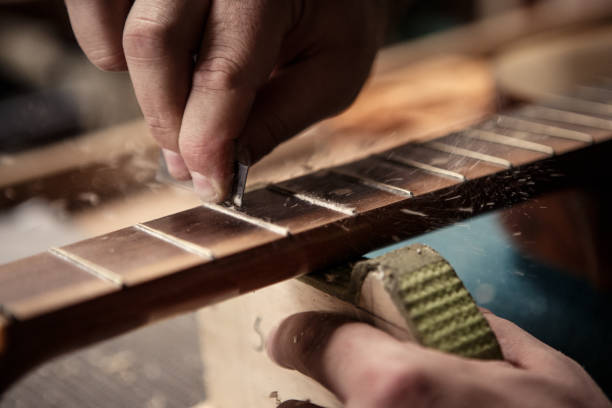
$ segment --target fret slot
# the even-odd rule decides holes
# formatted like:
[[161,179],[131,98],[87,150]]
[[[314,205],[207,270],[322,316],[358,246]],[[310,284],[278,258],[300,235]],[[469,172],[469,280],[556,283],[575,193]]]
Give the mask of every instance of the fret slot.
[[102,236],[80,242],[62,248],[62,250],[98,268],[103,268],[120,276],[125,285],[129,286],[167,275],[186,268],[209,261],[210,260],[184,250],[161,239],[157,236],[152,235],[134,227],[130,227]]
[[[220,258],[265,244],[282,238],[282,236],[254,224],[218,211],[211,210],[203,206],[199,206],[188,210],[142,224],[197,246],[208,248],[215,258]],[[244,200],[245,206],[248,206],[249,195],[245,195]]]
[[545,134],[537,133],[526,131],[510,129],[503,127],[499,127],[493,122],[488,122],[480,125],[484,129],[499,134],[521,140],[547,146],[551,148],[554,154],[564,153],[570,151],[582,148],[587,146],[591,143],[579,141],[564,138],[552,137]]
[[329,209],[338,208],[351,208],[360,213],[402,201],[405,197],[393,194],[358,183],[352,182],[345,177],[339,175],[327,170],[318,172],[283,182],[277,185],[281,188],[290,191],[296,197],[311,202],[311,204],[324,206]]
[[3,264],[0,274],[0,305],[18,320],[26,319],[116,291],[120,290],[119,286],[106,280],[101,279],[64,260],[47,253],[43,253],[4,265]]
[[550,156],[554,155],[554,150],[549,146],[524,140],[489,131],[473,128],[462,132],[465,136],[488,142],[500,144],[521,149],[542,153]]
[[423,195],[434,190],[445,188],[459,183],[460,181],[455,178],[445,177],[413,167],[385,160],[384,158],[374,156],[352,163],[339,167],[352,173],[357,174],[387,185],[393,186],[406,191],[410,191],[415,196]]
[[549,157],[549,155],[534,151],[510,146],[504,144],[496,143],[468,137],[462,133],[455,133],[436,140],[438,142],[453,146],[456,146],[464,149],[483,153],[504,159],[511,163],[513,167],[519,166],[525,164]]
[[264,220],[247,214],[239,211],[231,207],[227,207],[222,205],[211,203],[203,203],[203,206],[213,211],[216,211],[231,217],[233,217],[269,231],[279,235],[285,237],[289,235],[289,231],[287,228],[273,224]]
[[588,133],[540,123],[505,115],[497,115],[491,122],[495,124],[497,127],[532,133],[545,135],[563,139],[586,143],[593,143],[593,136]]
[[306,193],[297,193],[279,186],[277,185],[269,185],[268,189],[285,195],[289,197],[293,197],[306,203],[340,213],[352,217],[358,213],[355,208],[343,205]]
[[294,196],[290,192],[289,194],[276,191],[272,188],[264,188],[247,193],[243,200],[243,207],[238,210],[249,215],[286,228],[292,234],[297,234],[304,231],[313,229],[326,224],[346,218],[345,214],[303,201]]

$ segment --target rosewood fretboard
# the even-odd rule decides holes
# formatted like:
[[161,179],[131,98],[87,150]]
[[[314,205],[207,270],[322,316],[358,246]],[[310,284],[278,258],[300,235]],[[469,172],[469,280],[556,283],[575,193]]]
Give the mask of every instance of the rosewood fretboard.
[[582,168],[609,143],[602,143],[612,136],[612,104],[564,97],[539,105],[529,105],[497,115],[471,128],[424,143],[403,145],[376,156],[304,176],[247,193],[242,209],[213,205],[205,205],[78,243],[59,248],[0,267],[0,385],[8,383],[30,366],[51,355],[123,332],[161,316],[202,306],[362,255],[366,251],[496,208],[509,205],[556,186],[574,169]]

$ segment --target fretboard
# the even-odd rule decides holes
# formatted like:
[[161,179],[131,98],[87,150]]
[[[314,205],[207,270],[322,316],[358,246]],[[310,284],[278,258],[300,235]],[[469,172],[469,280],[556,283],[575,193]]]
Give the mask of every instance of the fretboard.
[[207,305],[284,280],[360,256],[367,251],[488,211],[509,205],[558,186],[573,169],[579,168],[610,143],[605,143],[612,135],[612,104],[567,98],[558,98],[545,104],[523,106],[494,116],[471,128],[427,142],[403,145],[374,156],[248,192],[240,209],[219,205],[205,205],[46,252],[0,267],[0,381],[5,384],[28,367],[51,355],[118,334],[162,316]]

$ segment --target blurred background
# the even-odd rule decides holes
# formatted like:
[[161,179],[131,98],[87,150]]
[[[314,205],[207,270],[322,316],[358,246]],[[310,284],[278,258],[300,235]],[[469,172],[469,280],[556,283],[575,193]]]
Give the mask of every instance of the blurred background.
[[[127,73],[102,73],[87,61],[73,38],[63,1],[0,0],[0,265],[42,251],[198,205],[197,197],[156,179],[159,153],[144,127]],[[563,54],[571,39],[583,39],[576,47],[595,48],[582,66],[606,66],[612,57],[611,30],[612,3],[608,0],[560,0],[538,1],[500,0],[412,1],[389,34],[388,49],[382,53],[372,75],[399,81],[393,89],[402,89],[401,112],[392,123],[417,139],[459,127],[507,104],[537,96],[576,78],[589,76],[589,67],[568,72],[557,60],[554,66],[538,60],[548,56],[553,49]],[[517,323],[584,364],[610,395],[612,388],[608,345],[612,343],[610,324],[610,263],[602,257],[610,249],[610,240],[600,232],[610,223],[609,217],[600,220],[610,198],[574,190],[530,202],[513,210],[493,214],[419,238],[446,255],[481,304]],[[171,319],[55,360],[33,371],[0,398],[0,407],[179,407],[204,406],[206,398],[197,313]],[[252,182],[270,181],[281,165],[284,179],[334,162],[312,150],[324,138],[333,144],[331,133],[357,138],[381,113],[375,106],[386,92],[374,78],[351,112],[314,128],[274,153],[254,169]],[[546,225],[566,218],[579,219],[580,234],[572,224],[562,230],[567,242],[546,251],[536,242],[551,242]],[[375,127],[364,137],[385,139],[389,129]],[[558,208],[557,202],[569,203],[556,213],[541,209]],[[541,220],[541,228],[528,230],[534,219]],[[459,248],[455,242],[468,240],[472,244]],[[568,255],[567,246],[578,248],[574,256]],[[594,342],[607,352],[601,356]],[[546,320],[564,324],[543,325]],[[515,238],[524,232],[525,240]]]

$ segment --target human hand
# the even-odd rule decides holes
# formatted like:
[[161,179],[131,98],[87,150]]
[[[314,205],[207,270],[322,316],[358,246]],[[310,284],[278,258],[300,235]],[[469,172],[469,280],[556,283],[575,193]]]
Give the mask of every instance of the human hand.
[[196,190],[205,201],[221,201],[229,193],[235,157],[248,164],[258,160],[279,144],[314,122],[341,111],[353,101],[366,78],[377,50],[382,42],[389,14],[387,0],[240,0],[65,0],[77,41],[91,61],[101,69],[113,71],[129,70],[139,103],[151,133],[162,148],[171,174],[178,179],[193,179]]
[[[296,370],[314,379],[330,390],[349,408],[442,407],[611,407],[610,403],[599,388],[579,364],[541,342],[512,323],[485,311],[485,315],[497,337],[505,357],[505,361],[470,360],[423,347],[413,343],[400,342],[389,335],[367,324],[351,321],[342,316],[315,312],[306,312],[289,317],[270,335],[267,346],[269,355],[283,367]],[[280,406],[311,408],[316,406],[306,402],[288,401]]]

